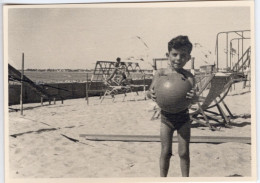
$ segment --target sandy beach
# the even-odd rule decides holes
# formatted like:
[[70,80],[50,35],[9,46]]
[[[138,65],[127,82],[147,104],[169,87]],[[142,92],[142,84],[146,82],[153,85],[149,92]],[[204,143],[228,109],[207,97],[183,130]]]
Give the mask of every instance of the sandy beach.
[[[7,3],[3,4],[3,70],[4,136],[4,181],[10,183],[39,183],[96,182],[101,179],[109,179],[102,182],[129,182],[136,178],[138,182],[184,182],[257,181],[256,134],[256,91],[255,82],[256,78],[255,17],[255,1],[207,1],[163,2],[142,1],[136,2],[105,2]],[[202,124],[195,120],[191,124],[190,163],[189,178],[182,178],[176,131],[173,135],[173,146],[168,178],[160,177],[159,159],[161,152],[160,132],[161,118],[152,120],[156,103],[145,98],[145,92],[129,93],[123,102],[123,92],[115,92],[115,102],[109,97],[101,101],[99,95],[103,93],[107,86],[115,89],[124,85],[125,90],[132,86],[134,91],[148,89],[156,72],[159,76],[166,75],[168,80],[163,87],[158,87],[164,95],[168,92],[176,96],[166,96],[164,101],[173,101],[173,98],[182,98],[180,93],[187,94],[186,98],[192,98],[191,83],[192,78],[188,71],[195,76],[195,89],[199,94],[203,93],[201,99],[203,110],[207,110],[211,102],[216,102],[216,97],[224,94],[232,82],[232,90],[226,95],[224,101],[232,113],[226,112],[225,107],[221,106],[230,119],[230,123],[226,125],[209,117],[209,122],[214,128]],[[252,82],[252,88],[242,86],[245,79]],[[184,99],[177,102],[176,106],[181,109],[181,105],[186,103]],[[171,79],[175,72],[180,76],[171,83]],[[221,110],[215,106],[211,115]],[[20,98],[24,102],[21,116]],[[95,139],[98,135],[107,139],[100,140]],[[121,140],[107,140],[113,137]],[[57,101],[49,103],[50,98]],[[89,96],[89,103],[84,97]],[[122,138],[133,138],[128,141]],[[168,67],[172,69],[159,70]],[[162,79],[158,83],[163,84]],[[116,181],[110,179],[120,179]]]
[[[144,95],[135,96],[130,94],[126,97],[126,101],[122,102],[122,96],[116,96],[115,102],[108,98],[106,98],[101,105],[99,97],[93,97],[89,99],[89,106],[84,98],[80,99],[65,100],[63,105],[60,101],[50,105],[46,103],[41,107],[39,103],[31,104],[25,104],[24,116],[20,116],[20,112],[9,111],[9,164],[10,168],[9,172],[11,178],[76,178],[147,177],[159,177],[159,168],[160,142],[131,142],[109,141],[91,141],[79,136],[81,134],[100,134],[123,135],[159,135],[160,124],[160,120],[151,120],[154,103],[150,100],[143,100]],[[251,144],[247,144],[236,142],[229,142],[227,143],[214,144],[206,143],[191,143],[190,148],[191,165],[190,174],[191,177],[252,177],[251,160]],[[220,127],[218,131],[212,131],[207,127],[200,126],[194,122],[191,131],[192,136],[221,136],[244,137],[251,137],[251,93],[247,89],[242,89],[241,86],[237,86],[236,90],[229,93],[225,100],[231,111],[236,118],[232,120],[231,128]],[[168,176],[171,177],[181,177],[177,147],[177,143],[173,143],[173,155]],[[19,104],[11,107],[19,110]]]

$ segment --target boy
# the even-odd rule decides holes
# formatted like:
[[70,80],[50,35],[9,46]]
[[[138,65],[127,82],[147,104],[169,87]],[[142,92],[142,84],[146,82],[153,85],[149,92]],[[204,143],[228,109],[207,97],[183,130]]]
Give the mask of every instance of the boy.
[[[172,155],[172,144],[173,132],[177,129],[178,143],[178,152],[180,159],[181,172],[183,177],[189,177],[190,160],[189,153],[190,129],[190,120],[189,116],[188,109],[182,111],[177,113],[171,113],[161,110],[161,124],[160,131],[161,145],[160,168],[160,176],[165,177],[167,176],[170,163],[170,159]],[[187,36],[179,36],[172,39],[168,44],[168,52],[166,55],[168,59],[168,68],[158,70],[154,77],[148,93],[147,94],[148,97],[152,98],[152,100],[156,101],[156,98],[154,89],[154,85],[156,81],[160,76],[169,74],[170,73],[177,73],[181,74],[190,81],[193,87],[195,86],[194,76],[183,68],[185,65],[191,58],[192,45]],[[194,102],[197,98],[194,89],[187,93],[186,97]]]
[[124,63],[121,62],[121,58],[119,56],[116,60],[117,62],[115,64],[115,68],[112,73],[106,80],[107,83],[110,83],[112,79],[113,79],[116,74],[120,74],[121,78],[118,82],[117,84],[119,85],[123,84],[123,86],[125,82],[127,78],[127,77],[124,71],[120,71],[120,68],[124,70],[123,68],[125,68],[125,67]]

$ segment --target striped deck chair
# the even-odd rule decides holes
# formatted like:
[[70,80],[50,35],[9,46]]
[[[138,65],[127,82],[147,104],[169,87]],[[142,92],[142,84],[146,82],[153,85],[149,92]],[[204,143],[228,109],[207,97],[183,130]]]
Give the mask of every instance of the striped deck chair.
[[[126,79],[122,79],[122,75],[120,72],[128,73],[126,71],[126,69],[124,66],[117,69],[118,71],[115,70],[115,73],[113,73],[114,76],[108,81],[107,82],[105,75],[104,78],[105,78],[104,82],[106,86],[106,89],[104,94],[101,99],[100,103],[102,103],[102,102],[107,95],[108,97],[108,95],[112,97],[114,103],[115,98],[115,94],[116,95],[121,93],[124,94],[123,101],[125,100],[125,96],[126,97],[128,92],[132,93],[133,92],[131,84],[131,78],[130,80],[128,76]],[[138,92],[137,93],[138,95]],[[134,99],[135,101],[135,98]]]
[[[191,120],[195,121],[203,125],[207,126],[212,130],[214,130],[214,127],[209,123],[209,119],[213,120],[226,126],[226,127],[230,127],[230,118],[234,118],[230,110],[224,101],[224,99],[228,93],[230,88],[233,83],[241,81],[241,78],[234,74],[233,74],[214,73],[204,78],[204,83],[200,89],[197,95],[199,96],[199,100],[196,104],[197,108],[193,106],[190,108],[192,112],[190,112],[190,114]],[[226,113],[223,109],[223,107],[221,107],[221,104],[225,107]],[[204,95],[202,94],[206,92],[207,92],[206,97],[202,96]],[[217,109],[217,111],[212,111],[213,107]],[[226,112],[228,113],[228,115],[227,116]]]

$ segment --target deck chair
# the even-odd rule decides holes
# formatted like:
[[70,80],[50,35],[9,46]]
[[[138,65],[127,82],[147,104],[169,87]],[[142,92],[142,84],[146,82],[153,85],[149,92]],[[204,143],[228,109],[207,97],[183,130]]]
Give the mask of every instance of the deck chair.
[[[120,69],[125,70],[122,72],[125,72],[126,76],[125,80],[121,83],[120,74],[115,66],[115,62],[111,61],[97,61],[95,65],[95,68],[91,78],[91,81],[89,85],[89,88],[91,88],[91,83],[96,82],[101,82],[102,84],[102,89],[99,89],[100,93],[100,99],[101,99],[100,103],[107,97],[112,97],[113,101],[115,100],[116,93],[117,94],[123,93],[124,95],[123,101],[125,99],[126,95],[126,93],[130,93],[130,91],[132,96],[134,91],[139,96],[138,89],[140,92],[139,87],[143,87],[144,94],[147,86],[148,87],[149,86],[145,84],[145,74],[141,68],[140,69],[139,63],[131,62],[121,62],[121,64],[119,68]],[[137,84],[134,84],[133,79],[134,75],[132,74],[137,72],[141,73],[144,80],[144,84],[139,84],[136,82]],[[87,91],[96,91],[94,90],[90,90],[90,89]],[[146,99],[145,96],[144,99]],[[135,97],[134,100],[136,100]]]
[[[131,84],[131,79],[128,77],[125,78],[127,79],[122,79],[122,75],[117,73],[112,73],[115,75],[108,81],[106,81],[106,78],[111,76],[106,75],[102,76],[105,78],[104,84],[105,82],[106,88],[106,89],[103,96],[102,97],[100,102],[101,104],[105,97],[110,96],[112,97],[114,103],[115,98],[115,95],[122,93],[124,95],[123,100],[124,102],[125,98],[129,92],[133,95],[133,87]],[[126,70],[126,68],[122,67],[117,69],[119,69],[119,72],[123,72],[127,73]],[[138,96],[138,92],[136,92],[137,94]],[[135,98],[134,99],[135,101]]]
[[[224,101],[224,99],[228,93],[233,83],[240,81],[241,81],[241,78],[236,78],[238,77],[234,74],[223,74],[219,75],[217,72],[217,74],[213,74],[204,79],[206,80],[204,83],[203,87],[201,87],[197,95],[199,96],[199,101],[194,105],[197,105],[197,108],[193,106],[191,106],[191,110],[190,114],[191,120],[195,121],[205,126],[207,126],[212,130],[216,129],[209,123],[209,119],[213,120],[224,125],[226,127],[230,127],[230,119],[234,117],[231,112],[230,110]],[[208,93],[206,97],[202,96],[202,93],[208,89]],[[213,107],[217,109],[217,113],[216,111],[212,111]]]

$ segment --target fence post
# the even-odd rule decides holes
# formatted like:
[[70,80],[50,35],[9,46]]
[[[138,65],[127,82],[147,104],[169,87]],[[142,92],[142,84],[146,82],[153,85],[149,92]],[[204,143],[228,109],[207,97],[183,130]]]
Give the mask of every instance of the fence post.
[[144,92],[144,100],[146,100],[146,80],[145,82],[146,77],[145,79],[145,73],[144,76],[144,84],[143,88]]
[[43,96],[41,96],[41,106],[43,106]]

